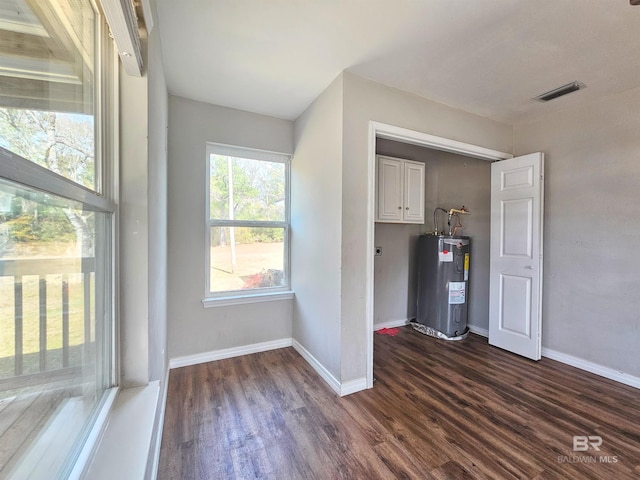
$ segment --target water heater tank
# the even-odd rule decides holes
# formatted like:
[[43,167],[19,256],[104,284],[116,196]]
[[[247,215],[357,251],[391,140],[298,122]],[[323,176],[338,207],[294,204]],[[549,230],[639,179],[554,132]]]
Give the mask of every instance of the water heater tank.
[[467,322],[468,317],[470,250],[471,239],[467,236],[454,236],[427,234],[419,237],[418,254],[417,323],[434,330],[440,338],[456,339],[468,333]]

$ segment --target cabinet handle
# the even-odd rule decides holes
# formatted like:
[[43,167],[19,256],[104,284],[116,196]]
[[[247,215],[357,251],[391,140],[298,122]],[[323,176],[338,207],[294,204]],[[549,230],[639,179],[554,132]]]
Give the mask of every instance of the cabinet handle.
[[408,209],[409,211],[409,207],[405,207],[407,211]]
[[399,205],[398,209],[402,209],[401,205],[400,207]]

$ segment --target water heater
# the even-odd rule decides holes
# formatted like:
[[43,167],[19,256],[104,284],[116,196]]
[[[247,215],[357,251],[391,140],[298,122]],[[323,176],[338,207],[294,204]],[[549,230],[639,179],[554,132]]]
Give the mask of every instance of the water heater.
[[450,340],[464,339],[468,334],[467,320],[468,316],[470,251],[471,239],[467,236],[457,236],[428,234],[419,236],[418,254],[417,318],[413,328],[428,334]]

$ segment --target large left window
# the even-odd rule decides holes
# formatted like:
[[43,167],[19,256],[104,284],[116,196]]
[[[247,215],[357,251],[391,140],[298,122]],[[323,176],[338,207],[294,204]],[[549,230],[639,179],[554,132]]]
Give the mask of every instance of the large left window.
[[0,1],[0,191],[0,478],[65,478],[71,473],[115,381],[115,363],[113,250],[115,205],[112,196],[112,158],[111,132],[113,96],[114,57],[108,31],[96,5],[90,0],[4,0]]

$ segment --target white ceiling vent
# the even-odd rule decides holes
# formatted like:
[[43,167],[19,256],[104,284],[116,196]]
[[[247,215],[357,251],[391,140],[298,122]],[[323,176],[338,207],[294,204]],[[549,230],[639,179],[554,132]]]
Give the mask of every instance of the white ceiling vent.
[[142,58],[137,17],[131,0],[101,0],[101,4],[108,24],[114,39],[122,63],[127,74],[138,77],[142,76]]
[[546,102],[585,88],[587,87],[584,83],[577,81],[572,82],[552,90],[542,94],[533,99],[542,102]]

